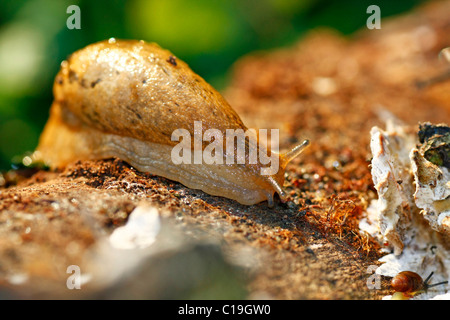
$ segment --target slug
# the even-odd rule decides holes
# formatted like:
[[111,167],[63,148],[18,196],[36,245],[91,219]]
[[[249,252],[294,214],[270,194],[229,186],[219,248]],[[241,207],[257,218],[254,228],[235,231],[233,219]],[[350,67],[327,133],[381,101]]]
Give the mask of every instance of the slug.
[[[246,205],[251,205],[267,200],[271,207],[274,203],[273,198],[275,191],[285,202],[285,194],[282,189],[286,165],[309,144],[308,139],[285,154],[269,150],[279,163],[278,172],[263,176],[259,170],[268,165],[260,162],[250,164],[248,156],[250,149],[260,151],[259,138],[248,139],[245,145],[246,163],[216,164],[175,164],[171,157],[172,150],[179,143],[173,139],[173,133],[180,129],[186,130],[194,137],[200,132],[194,122],[201,121],[201,134],[211,129],[225,134],[228,129],[248,131],[238,115],[218,92],[202,78],[191,70],[188,65],[156,44],[133,40],[118,40],[112,39],[92,44],[74,53],[66,60],[61,63],[61,67],[55,78],[53,89],[54,99],[50,111],[50,116],[41,135],[37,149],[43,162],[51,168],[60,168],[75,160],[118,157],[142,172],[147,172],[177,181],[190,188],[202,190],[208,194],[230,198]],[[221,157],[229,157],[231,152],[223,147]],[[194,139],[190,145],[191,149],[199,141]],[[203,151],[206,146],[206,141],[200,141]],[[236,146],[232,152],[238,151]]]

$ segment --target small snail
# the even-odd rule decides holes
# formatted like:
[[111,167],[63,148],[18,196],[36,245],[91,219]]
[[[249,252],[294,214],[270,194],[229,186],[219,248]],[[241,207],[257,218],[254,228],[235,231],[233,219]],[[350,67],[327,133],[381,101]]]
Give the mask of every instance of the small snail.
[[[270,175],[262,175],[259,170],[267,165],[259,163],[207,164],[175,164],[171,158],[171,151],[177,143],[171,138],[176,129],[186,129],[194,138],[196,133],[195,122],[202,121],[201,135],[211,129],[225,134],[228,129],[248,131],[238,115],[218,92],[203,79],[191,70],[188,65],[157,45],[135,40],[119,40],[111,39],[90,45],[74,53],[61,64],[61,68],[55,79],[53,90],[54,98],[49,119],[41,135],[37,149],[43,162],[52,168],[62,167],[75,160],[118,157],[143,172],[149,172],[181,183],[188,187],[202,190],[210,194],[230,198],[248,206],[266,200],[272,207],[274,192],[278,193],[284,202],[285,194],[282,189],[286,165],[310,143],[306,140],[290,151],[280,154],[271,150],[271,156],[275,155],[279,164],[278,171]],[[246,142],[245,149],[260,149],[258,136],[256,141]],[[218,156],[229,157],[231,152],[223,147],[224,152]],[[201,140],[201,147],[205,150],[205,142]],[[193,140],[191,147],[198,141]]]
[[430,288],[436,286],[449,283],[446,281],[434,284],[428,284],[428,282],[431,278],[434,273],[433,271],[424,281],[419,274],[411,271],[402,271],[392,278],[391,283],[391,287],[396,291],[393,296],[393,299],[406,299],[415,295],[426,291]]

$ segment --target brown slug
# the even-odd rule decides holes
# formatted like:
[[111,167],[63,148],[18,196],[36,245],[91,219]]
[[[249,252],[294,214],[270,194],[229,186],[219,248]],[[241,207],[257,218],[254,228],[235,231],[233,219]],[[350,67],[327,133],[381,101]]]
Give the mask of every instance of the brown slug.
[[[260,169],[268,166],[259,162],[250,164],[247,151],[246,163],[206,164],[173,163],[171,153],[178,142],[173,140],[173,133],[180,129],[187,130],[194,138],[191,148],[197,143],[195,122],[201,121],[201,135],[212,129],[224,134],[230,129],[248,131],[238,115],[218,92],[202,78],[191,70],[188,65],[157,45],[135,40],[118,40],[112,39],[90,45],[72,54],[67,60],[62,62],[60,70],[56,76],[53,89],[54,97],[49,119],[41,135],[37,150],[46,164],[52,168],[62,167],[75,160],[118,157],[139,170],[177,181],[190,188],[202,190],[209,194],[233,199],[243,204],[250,205],[266,200],[272,205],[275,191],[284,200],[285,195],[282,189],[286,165],[310,143],[306,140],[291,151],[281,154],[269,149],[270,156],[276,156],[279,166],[276,173],[262,176]],[[245,149],[260,149],[259,136],[255,139],[245,142]],[[222,157],[229,157],[231,152],[223,147]],[[202,150],[206,148],[205,140],[200,141]],[[232,151],[236,154],[238,150],[236,146]]]

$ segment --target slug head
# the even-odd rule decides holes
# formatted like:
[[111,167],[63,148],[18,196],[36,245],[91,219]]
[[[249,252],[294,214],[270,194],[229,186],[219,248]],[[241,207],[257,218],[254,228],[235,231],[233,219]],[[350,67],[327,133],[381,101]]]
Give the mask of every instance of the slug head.
[[273,175],[266,176],[266,180],[270,185],[274,191],[267,192],[267,198],[269,205],[269,207],[273,207],[274,202],[273,201],[273,195],[275,191],[279,196],[283,203],[285,202],[286,194],[283,190],[282,186],[284,181],[284,176],[287,165],[291,161],[298,156],[309,146],[310,142],[309,140],[304,140],[302,143],[296,146],[289,151],[286,152],[279,155],[279,169],[277,173]]

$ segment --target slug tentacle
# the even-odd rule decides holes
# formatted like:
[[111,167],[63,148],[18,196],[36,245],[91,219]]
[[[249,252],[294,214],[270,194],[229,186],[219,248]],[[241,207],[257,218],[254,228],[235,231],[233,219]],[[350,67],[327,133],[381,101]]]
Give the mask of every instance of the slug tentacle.
[[[269,176],[268,175],[267,179],[272,186],[275,191],[279,194],[280,198],[284,203],[286,195],[285,193],[282,189],[282,188],[274,178],[275,177]],[[269,204],[270,206],[270,201]]]
[[[300,144],[296,146],[289,151],[286,152],[279,155],[280,159],[280,167],[281,167],[279,171],[284,174],[287,164],[302,153],[310,144],[309,140],[306,139]],[[277,192],[282,202],[286,202],[286,194],[282,188],[282,182],[280,183],[277,182],[276,177],[272,176],[267,176],[267,180],[273,188],[275,192]],[[269,201],[269,207],[273,206],[273,196],[271,201]]]
[[287,163],[291,161],[298,156],[309,146],[310,142],[308,139],[305,139],[301,144],[296,146],[292,149],[289,151],[283,154],[282,155],[284,159]]
[[[50,111],[50,117],[41,136],[37,150],[42,156],[42,160],[52,168],[62,167],[75,160],[117,157],[127,162],[139,170],[162,176],[179,182],[190,188],[200,189],[210,194],[230,198],[248,206],[266,200],[273,206],[273,196],[276,191],[284,202],[286,195],[282,189],[286,164],[300,154],[309,143],[308,139],[287,153],[281,154],[272,151],[266,154],[272,160],[277,160],[278,167],[275,173],[262,174],[262,170],[273,169],[266,164],[250,162],[249,153],[259,154],[259,138],[249,138],[244,147],[245,157],[239,156],[237,146],[232,150],[235,154],[228,154],[223,140],[224,149],[212,147],[213,141],[220,145],[215,136],[218,132],[225,137],[229,130],[243,132],[248,130],[238,115],[218,92],[203,79],[192,71],[185,63],[157,45],[141,41],[112,39],[90,45],[74,53],[63,63],[55,79],[53,90],[55,98]],[[216,164],[208,161],[197,162],[196,154],[214,150],[212,159],[227,160],[246,160],[241,162]],[[175,149],[183,153],[182,161],[174,161]],[[182,142],[172,139],[175,132],[187,133],[180,136]],[[187,150],[179,148],[181,144],[188,146]],[[235,138],[243,137],[239,132]]]

